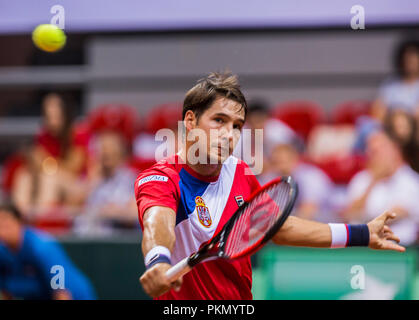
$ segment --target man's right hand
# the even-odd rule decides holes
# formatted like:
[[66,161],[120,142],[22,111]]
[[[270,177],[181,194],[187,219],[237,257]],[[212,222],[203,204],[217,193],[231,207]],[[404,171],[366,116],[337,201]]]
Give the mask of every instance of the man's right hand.
[[139,279],[146,293],[153,298],[155,298],[163,294],[173,288],[175,291],[179,291],[181,287],[182,283],[182,278],[180,278],[171,284],[166,277],[166,273],[172,266],[166,263],[158,263],[146,271]]

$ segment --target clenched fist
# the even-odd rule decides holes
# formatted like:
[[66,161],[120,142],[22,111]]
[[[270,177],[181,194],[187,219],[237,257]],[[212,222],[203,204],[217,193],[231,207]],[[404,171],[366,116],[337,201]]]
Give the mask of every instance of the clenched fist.
[[182,278],[179,279],[171,283],[169,281],[166,277],[167,270],[171,268],[171,265],[167,263],[158,263],[146,271],[139,279],[146,293],[152,297],[155,298],[163,294],[173,288],[176,291],[180,290],[182,283]]

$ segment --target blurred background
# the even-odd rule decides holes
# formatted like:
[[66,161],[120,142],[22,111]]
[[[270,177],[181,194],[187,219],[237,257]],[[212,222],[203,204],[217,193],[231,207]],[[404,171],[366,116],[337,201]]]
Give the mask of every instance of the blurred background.
[[[99,299],[147,299],[137,279],[144,270],[133,184],[137,175],[155,162],[155,133],[164,127],[176,130],[185,93],[201,78],[213,71],[228,69],[237,74],[249,103],[248,129],[264,129],[264,167],[258,178],[262,184],[281,174],[293,175],[301,188],[295,215],[323,222],[365,223],[387,210],[394,210],[401,216],[392,226],[409,250],[404,254],[369,251],[365,249],[321,250],[267,247],[253,258],[255,299],[415,299],[419,296],[418,267],[416,262],[419,215],[419,14],[419,3],[404,0],[334,1],[224,1],[199,2],[188,0],[178,2],[49,0],[9,2],[0,0],[0,199],[14,203],[23,216],[21,224],[52,235],[73,263],[89,280]],[[33,45],[31,34],[36,25],[52,22],[56,4],[65,11],[62,20],[68,41],[63,49],[54,53],[43,52]],[[351,288],[354,266],[361,266],[365,273],[365,289]],[[8,293],[3,282],[0,250],[0,288],[3,298],[25,298]],[[362,26],[362,12],[365,18],[365,28],[353,29],[354,23]]]

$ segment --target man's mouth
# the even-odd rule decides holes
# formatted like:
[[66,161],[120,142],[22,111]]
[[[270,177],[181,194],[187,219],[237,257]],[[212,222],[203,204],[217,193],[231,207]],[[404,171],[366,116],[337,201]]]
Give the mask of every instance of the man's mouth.
[[230,150],[230,148],[225,146],[222,146],[218,145],[217,147],[220,152],[227,152],[227,154]]

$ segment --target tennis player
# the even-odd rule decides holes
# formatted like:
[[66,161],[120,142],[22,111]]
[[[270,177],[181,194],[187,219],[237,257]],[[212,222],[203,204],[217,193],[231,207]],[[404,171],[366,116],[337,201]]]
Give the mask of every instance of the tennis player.
[[[143,232],[142,248],[145,259],[146,270],[140,279],[143,288],[151,297],[159,299],[252,299],[252,271],[249,257],[236,260],[216,259],[199,264],[181,279],[171,283],[165,277],[166,271],[174,264],[198,250],[201,244],[212,238],[223,226],[248,196],[260,185],[245,163],[231,155],[237,142],[246,119],[247,105],[236,76],[226,73],[212,73],[187,92],[183,107],[183,122],[187,139],[185,144],[178,154],[164,159],[140,174],[135,183],[135,190],[140,222]],[[281,245],[332,248],[352,246],[368,246],[373,249],[392,250],[403,252],[405,248],[397,244],[399,239],[386,224],[397,216],[393,213],[386,212],[365,225],[326,224],[305,220],[291,216],[273,238],[274,243]],[[193,132],[198,132],[193,139],[189,139]]]

